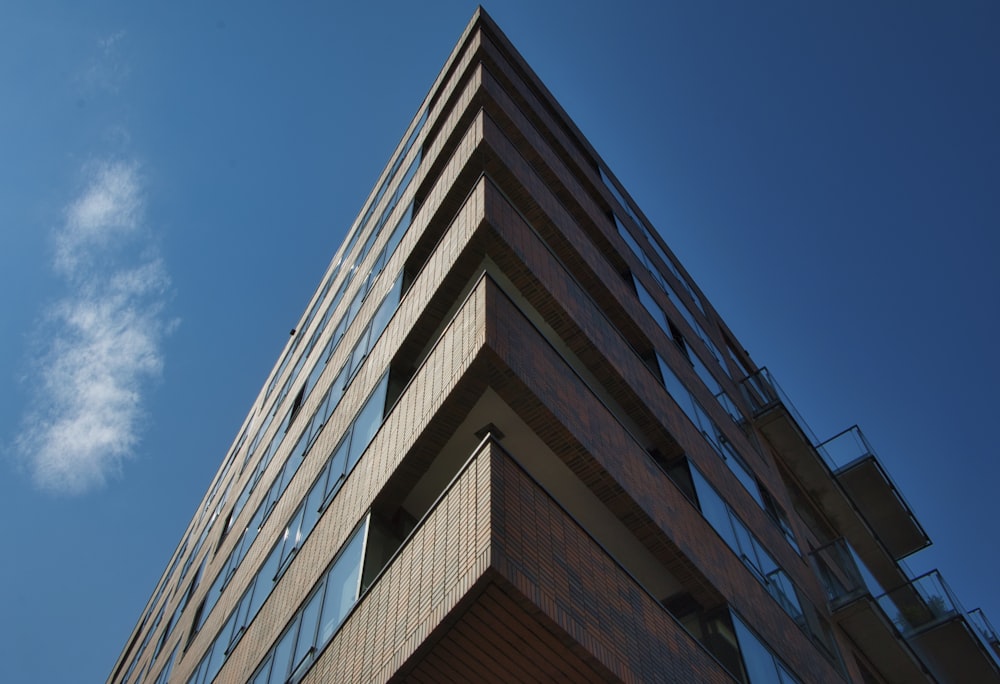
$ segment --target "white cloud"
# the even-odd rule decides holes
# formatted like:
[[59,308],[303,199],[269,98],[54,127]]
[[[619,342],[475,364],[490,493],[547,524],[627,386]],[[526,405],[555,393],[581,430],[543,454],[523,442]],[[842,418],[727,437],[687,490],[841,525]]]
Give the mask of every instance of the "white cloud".
[[162,314],[170,280],[163,264],[158,258],[130,259],[125,246],[150,248],[141,229],[145,202],[137,164],[118,161],[90,165],[85,190],[67,207],[65,223],[54,233],[55,271],[65,277],[72,292],[56,303],[48,313],[39,336],[45,341],[35,361],[36,372],[29,380],[34,397],[33,408],[27,416],[16,446],[40,487],[62,493],[79,493],[103,484],[109,475],[120,473],[122,463],[136,452],[143,417],[142,392],[151,379],[158,377],[163,365],[161,342],[168,329]]
[[107,161],[93,164],[89,172],[88,187],[68,208],[65,225],[55,234],[55,266],[63,275],[75,276],[80,268],[86,268],[90,265],[85,263],[88,258],[99,255],[100,251],[116,240],[121,240],[137,230],[143,207],[138,165],[133,162]]

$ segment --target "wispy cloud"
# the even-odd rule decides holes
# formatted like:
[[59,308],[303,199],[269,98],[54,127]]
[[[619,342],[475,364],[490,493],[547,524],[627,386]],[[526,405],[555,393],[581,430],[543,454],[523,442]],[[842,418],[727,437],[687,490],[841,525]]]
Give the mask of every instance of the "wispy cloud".
[[92,265],[86,261],[100,256],[112,242],[121,240],[138,229],[143,209],[143,204],[138,165],[121,161],[111,162],[104,161],[92,164],[88,174],[89,186],[68,208],[65,225],[57,232],[55,242],[55,267],[60,273],[71,278],[80,277],[81,266],[87,270],[81,275],[89,275]]
[[89,95],[96,95],[103,92],[114,95],[118,93],[130,74],[130,70],[127,61],[123,59],[120,53],[120,45],[126,37],[126,32],[119,31],[97,40],[97,50],[79,74],[78,79],[85,93]]
[[63,225],[54,232],[54,272],[65,280],[69,293],[50,308],[42,324],[39,338],[45,340],[33,364],[35,371],[29,379],[34,400],[16,444],[39,487],[62,493],[81,493],[104,483],[108,477],[121,471],[122,463],[136,452],[143,418],[142,393],[152,379],[158,377],[163,366],[162,341],[170,328],[163,314],[170,281],[163,263],[156,255],[144,223],[145,196],[138,164],[121,160],[93,163],[85,169],[84,190],[68,204]]

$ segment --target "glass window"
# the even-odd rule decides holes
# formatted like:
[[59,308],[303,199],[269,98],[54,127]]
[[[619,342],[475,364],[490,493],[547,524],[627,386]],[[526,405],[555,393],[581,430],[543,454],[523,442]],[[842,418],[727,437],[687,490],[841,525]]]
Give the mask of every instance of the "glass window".
[[268,680],[269,684],[284,684],[286,680],[286,675],[289,669],[290,660],[294,644],[297,624],[293,624],[283,635],[275,648],[272,660],[272,669]]
[[324,592],[324,586],[315,592],[302,612],[296,644],[291,663],[292,672],[299,670],[309,656],[313,655],[320,613],[322,605]]
[[378,338],[384,330],[396,309],[398,305],[401,290],[402,278],[400,274],[397,278],[392,287],[373,316],[371,326],[372,331],[371,336],[370,345],[374,345]]
[[283,571],[299,546],[300,538],[300,527],[304,511],[304,507],[300,505],[292,519],[286,527],[282,544],[281,558],[279,564],[279,573]]
[[267,559],[265,567],[260,570],[250,587],[248,587],[248,614],[252,615],[256,615],[263,603],[267,598],[273,585],[273,578],[277,571],[277,561],[279,557],[280,546],[276,546]]
[[736,614],[732,613],[733,622],[747,674],[750,684],[772,684],[776,682],[786,682],[798,684],[798,680],[783,666],[768,648],[747,626]]
[[269,678],[272,662],[272,658],[269,656],[261,665],[249,683],[250,684],[266,684]]
[[758,489],[760,493],[764,508],[769,515],[778,525],[787,540],[797,553],[801,553],[797,543],[790,523],[784,510],[770,494],[769,492],[758,483]]
[[412,201],[404,213],[386,244],[384,250],[386,254],[386,261],[392,255],[408,229],[411,223],[413,214],[413,204]]
[[354,319],[360,308],[366,294],[367,294],[363,289],[358,291],[349,306],[344,318],[348,326]]
[[633,276],[633,280],[639,300],[656,322],[669,336],[670,334],[666,319],[661,308],[649,292],[638,279]]
[[326,472],[325,470],[323,474],[313,485],[308,494],[303,506],[303,515],[301,523],[301,535],[303,539],[311,532],[317,521],[320,514],[320,508],[325,494],[324,479]]
[[735,550],[739,547],[730,519],[728,508],[723,500],[705,479],[697,468],[691,467],[690,472],[694,484],[700,510],[706,519],[729,546]]
[[177,646],[176,644],[168,660],[166,665],[156,680],[156,684],[166,684],[171,674],[177,651]]
[[698,376],[709,390],[713,396],[717,395],[724,390],[709,370],[701,360],[696,353],[692,353],[688,356]]
[[[206,681],[211,681],[222,666],[226,656],[226,651],[225,647],[229,641],[222,642],[218,639],[214,642],[210,656],[205,667],[205,671]],[[228,621],[222,633],[226,633],[227,628],[231,630],[231,625]]]
[[325,599],[320,617],[318,645],[323,645],[333,636],[345,616],[357,599],[357,595],[360,578],[364,532],[364,527],[358,531],[347,545],[329,572],[325,592]]
[[350,369],[347,375],[348,379],[352,378],[360,367],[367,355],[369,349],[368,345],[371,326],[369,325],[364,330],[354,348],[348,365]]
[[636,257],[645,265],[648,261],[640,245],[622,223],[617,214],[614,214],[614,218],[619,234]]
[[289,455],[286,462],[295,464],[292,468],[293,474],[300,461],[304,458],[307,446],[310,440],[310,434],[312,427],[303,431]]
[[347,455],[350,443],[350,435],[348,432],[331,454],[330,459],[329,474],[326,484],[325,500],[329,501],[332,497],[339,489],[345,476],[345,470],[347,462]]
[[[686,408],[682,399],[687,400],[690,394],[687,389],[667,363],[657,354],[657,360],[661,373],[664,385],[666,390],[690,417],[689,408]],[[697,426],[697,421],[692,420]]]
[[346,470],[348,474],[353,468],[377,431],[382,422],[385,401],[386,379],[383,378],[363,407],[354,421]]
[[725,391],[721,391],[715,397],[718,402],[728,414],[735,424],[745,431],[744,425],[745,419],[741,411]]

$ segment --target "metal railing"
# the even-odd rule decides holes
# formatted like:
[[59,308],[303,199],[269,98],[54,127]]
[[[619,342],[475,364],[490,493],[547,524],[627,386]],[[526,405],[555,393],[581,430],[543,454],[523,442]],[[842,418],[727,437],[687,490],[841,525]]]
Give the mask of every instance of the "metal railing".
[[876,599],[886,613],[893,621],[902,636],[909,637],[930,627],[955,617],[965,616],[965,612],[957,598],[944,580],[939,571],[933,570],[881,595]]
[[967,612],[967,616],[977,635],[986,647],[992,659],[1000,666],[1000,638],[980,607]]
[[863,595],[874,597],[886,592],[846,539],[839,538],[815,550],[811,554],[813,562],[833,611]]

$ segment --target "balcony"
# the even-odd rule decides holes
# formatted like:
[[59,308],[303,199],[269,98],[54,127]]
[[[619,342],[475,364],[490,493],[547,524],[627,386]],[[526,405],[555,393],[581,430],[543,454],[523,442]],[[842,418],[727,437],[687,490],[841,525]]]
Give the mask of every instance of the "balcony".
[[836,478],[895,559],[900,559],[928,546],[930,539],[879,460],[862,432],[856,425],[816,447],[831,465]]
[[937,679],[943,682],[975,682],[979,683],[1000,682],[1000,662],[996,649],[996,636],[981,610],[973,617],[966,613],[938,571],[932,571],[876,598],[885,613],[891,617],[898,631],[922,658]]
[[839,539],[812,552],[812,560],[825,590],[833,619],[858,647],[887,681],[900,684],[925,683],[930,680],[926,667],[917,653],[899,631],[894,621],[875,597],[884,592],[845,539]]
[[753,412],[755,423],[790,472],[815,499],[843,535],[847,537],[884,583],[891,586],[903,580],[894,562],[929,545],[930,540],[861,432],[856,426],[825,442],[819,441],[765,367],[746,378],[740,384]]
[[994,660],[1000,660],[1000,639],[997,634],[992,625],[986,617],[981,608],[969,611],[968,616],[969,620],[977,631],[980,638],[990,651]]

